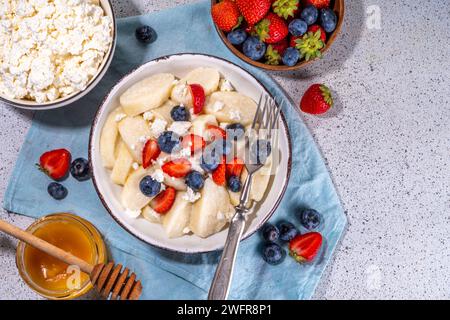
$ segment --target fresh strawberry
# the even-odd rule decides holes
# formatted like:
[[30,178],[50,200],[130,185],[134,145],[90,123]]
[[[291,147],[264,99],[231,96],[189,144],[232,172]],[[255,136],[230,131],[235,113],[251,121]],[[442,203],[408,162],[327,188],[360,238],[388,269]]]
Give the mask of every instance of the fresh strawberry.
[[181,143],[183,148],[188,148],[190,147],[192,155],[199,150],[201,150],[205,147],[206,143],[204,139],[200,136],[193,134],[189,134],[185,136],[184,136]]
[[214,141],[214,140],[219,138],[226,139],[226,131],[222,128],[218,126],[210,124],[208,124],[206,126],[206,130],[207,136],[208,136],[210,141]]
[[324,48],[325,44],[322,40],[322,31],[318,29],[315,33],[310,31],[305,34],[300,38],[295,40],[295,47],[299,50],[301,58],[303,58],[307,61],[313,59],[322,57],[322,52],[320,51]]
[[311,262],[316,256],[322,244],[322,237],[320,233],[316,232],[310,232],[302,235],[298,235],[290,241],[289,246],[289,250],[290,254],[296,261],[301,262]]
[[279,16],[285,19],[286,19],[294,17],[299,10],[299,4],[300,6],[299,0],[277,0],[272,3],[273,12],[275,13]]
[[296,45],[296,40],[300,39],[303,37],[301,36],[291,36],[290,39],[289,47],[294,47],[295,49]]
[[273,44],[271,45],[273,49],[274,50],[275,50],[282,56],[287,48],[289,47],[287,38],[286,38],[281,41]]
[[220,2],[213,5],[211,11],[212,16],[213,20],[220,29],[226,32],[230,32],[239,25],[241,20],[241,16],[238,8],[235,2],[230,0],[224,0]]
[[215,170],[213,171],[212,176],[213,181],[218,185],[223,186],[225,186],[226,182],[226,159],[227,158],[223,157],[221,162]]
[[176,194],[176,190],[172,187],[167,187],[166,189],[161,192],[154,198],[152,200],[150,203],[151,208],[155,211],[160,214],[164,214],[168,212],[171,208],[175,200]]
[[166,163],[161,167],[162,171],[172,177],[177,178],[181,178],[185,176],[186,176],[186,174],[190,172],[192,166],[189,160],[182,158],[178,159],[176,159]]
[[270,9],[272,4],[272,0],[236,0],[236,3],[242,15],[249,25],[254,25],[266,16]]
[[142,154],[142,162],[143,168],[147,168],[151,165],[152,161],[156,159],[160,155],[161,151],[159,147],[157,142],[155,140],[149,139],[144,146]]
[[43,153],[40,157],[38,166],[40,170],[47,174],[50,177],[55,180],[59,180],[63,178],[67,175],[70,166],[71,160],[71,155],[69,151],[65,149],[57,149]]
[[320,9],[327,8],[330,6],[330,0],[304,0],[305,6],[308,5],[312,5],[316,7],[316,8],[320,10]]
[[328,111],[333,105],[333,101],[331,93],[328,87],[324,85],[318,84],[314,84],[306,91],[301,100],[300,107],[302,111],[307,113],[314,114],[322,114]]
[[265,18],[258,23],[255,27],[256,34],[259,36],[260,40],[270,44],[279,42],[287,37],[289,31],[285,21],[277,15],[270,12]]
[[327,42],[326,41],[326,33],[324,29],[321,26],[317,25],[310,25],[307,31],[309,32],[316,33],[319,29],[321,33],[320,37],[323,43]]
[[204,90],[202,86],[198,84],[191,84],[189,85],[191,96],[192,96],[193,104],[194,114],[198,114],[202,112],[205,102],[205,94]]
[[240,177],[241,174],[244,166],[244,162],[239,158],[235,157],[232,161],[226,164],[226,174],[228,177],[233,175],[234,176]]

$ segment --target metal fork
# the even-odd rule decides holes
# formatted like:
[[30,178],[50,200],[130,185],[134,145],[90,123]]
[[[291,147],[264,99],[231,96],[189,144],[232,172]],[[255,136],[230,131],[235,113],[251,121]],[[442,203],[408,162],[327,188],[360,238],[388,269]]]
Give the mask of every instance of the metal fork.
[[[254,173],[264,166],[264,161],[246,161],[245,164],[248,174],[243,186],[239,204],[235,207],[236,212],[231,220],[227,238],[221,258],[217,268],[215,274],[208,296],[208,300],[226,300],[228,295],[239,244],[242,237],[245,226],[248,211],[247,204],[250,194],[250,190]],[[259,100],[258,105],[252,125],[252,133],[256,133],[257,139],[262,139],[271,142],[272,138],[272,130],[276,128],[277,123],[281,108],[268,96],[262,95]],[[250,155],[250,138],[246,135],[246,154]]]

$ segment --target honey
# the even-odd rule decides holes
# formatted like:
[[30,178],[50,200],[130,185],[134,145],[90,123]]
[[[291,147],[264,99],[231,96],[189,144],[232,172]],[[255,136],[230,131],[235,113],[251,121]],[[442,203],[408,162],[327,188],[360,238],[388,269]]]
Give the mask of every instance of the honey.
[[[75,266],[70,266],[63,262],[41,251],[23,243],[19,243],[17,257],[17,262],[20,274],[31,288],[43,296],[53,299],[68,299],[76,297],[89,291],[92,287],[90,283],[89,275],[85,274]],[[28,228],[34,235],[80,258],[93,265],[107,261],[104,244],[98,231],[87,221],[71,214],[56,214],[47,216],[37,221]]]

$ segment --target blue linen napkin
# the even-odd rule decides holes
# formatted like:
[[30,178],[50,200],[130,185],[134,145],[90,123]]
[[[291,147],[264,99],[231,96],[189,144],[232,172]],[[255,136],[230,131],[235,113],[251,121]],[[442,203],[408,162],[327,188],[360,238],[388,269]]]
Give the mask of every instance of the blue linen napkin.
[[[114,222],[100,202],[91,181],[78,182],[71,178],[63,182],[70,192],[64,201],[56,201],[48,196],[46,189],[50,180],[35,168],[34,164],[43,151],[63,147],[69,149],[74,157],[87,157],[89,133],[92,119],[105,94],[125,73],[145,62],[160,56],[183,52],[205,53],[222,57],[240,65],[250,71],[279,99],[289,100],[281,88],[265,73],[244,63],[230,53],[216,34],[209,12],[210,1],[205,0],[192,5],[182,6],[142,16],[118,19],[118,39],[116,51],[111,67],[102,81],[90,94],[72,105],[58,110],[37,112],[20,153],[4,197],[4,208],[9,211],[37,218],[53,212],[72,212],[89,220],[101,231],[109,247],[113,260],[127,266],[138,274],[144,284],[143,299],[205,299],[221,252],[191,255],[176,254],[149,246],[130,235]],[[301,207],[312,207],[321,212],[325,221],[320,230],[324,237],[324,244],[320,257],[310,264],[299,264],[289,257],[281,266],[270,266],[264,262],[258,249],[262,241],[259,235],[254,235],[241,243],[230,295],[230,299],[310,299],[346,225],[346,218],[322,158],[310,134],[291,102],[284,104],[293,146],[293,158],[291,178],[284,198],[271,220],[275,222],[286,219],[295,222],[295,211]],[[157,41],[149,45],[143,45],[136,41],[133,31],[141,24],[151,25],[159,35]]]

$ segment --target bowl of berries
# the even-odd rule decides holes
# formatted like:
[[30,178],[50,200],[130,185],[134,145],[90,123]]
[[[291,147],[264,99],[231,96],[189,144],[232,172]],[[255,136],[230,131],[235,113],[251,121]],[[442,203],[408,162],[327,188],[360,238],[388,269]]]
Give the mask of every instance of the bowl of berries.
[[237,57],[254,66],[268,70],[279,71],[297,70],[322,57],[325,52],[330,48],[340,31],[344,16],[344,0],[211,0],[211,14],[217,31],[222,41]]

